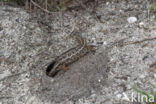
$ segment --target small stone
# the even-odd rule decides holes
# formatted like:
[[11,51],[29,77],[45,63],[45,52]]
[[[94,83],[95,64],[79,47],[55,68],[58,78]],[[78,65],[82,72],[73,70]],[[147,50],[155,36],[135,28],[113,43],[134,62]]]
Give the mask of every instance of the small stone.
[[126,86],[128,91],[129,90],[132,88],[131,85],[128,85]]
[[71,25],[67,22],[64,22],[63,24],[65,27]]
[[156,78],[156,74],[154,74],[154,78]]
[[105,45],[107,45],[107,42],[105,41],[102,43]]
[[98,81],[99,82],[101,82],[100,78]]
[[107,2],[106,1],[106,5],[109,5],[111,3]]
[[25,26],[23,26],[23,29],[27,29],[27,27]]
[[136,17],[130,17],[128,18],[127,19],[128,23],[134,23],[138,20],[137,19]]
[[102,104],[113,104],[111,100],[110,99],[106,99],[105,101],[99,103]]
[[130,102],[130,100],[125,92],[124,94],[123,92],[124,97],[121,98],[121,102],[122,101]]
[[145,78],[145,76],[146,75],[142,74],[140,76],[141,79]]
[[120,94],[115,95],[117,96],[117,98],[121,99],[122,95]]
[[139,27],[144,27],[144,23],[142,22],[140,22],[139,25]]
[[28,28],[30,28],[30,30],[35,30],[35,27],[36,26],[32,25]]

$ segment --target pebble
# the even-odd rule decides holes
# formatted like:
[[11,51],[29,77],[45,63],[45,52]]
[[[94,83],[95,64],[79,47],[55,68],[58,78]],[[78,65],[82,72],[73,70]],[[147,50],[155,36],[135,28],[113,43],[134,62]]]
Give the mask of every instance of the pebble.
[[156,74],[154,74],[154,78],[156,78]]
[[113,104],[113,102],[108,99],[104,100],[106,101],[99,103],[102,104]]
[[30,27],[30,30],[35,30],[35,26],[34,25],[30,25],[29,29]]
[[106,1],[106,5],[109,5],[111,3],[107,2]]
[[139,25],[139,27],[144,27],[144,23],[142,22],[140,22]]
[[117,98],[121,99],[122,95],[120,94],[115,95],[117,96]]
[[130,100],[125,92],[124,94],[123,92],[124,97],[121,98],[121,101],[124,101],[129,102]]
[[139,77],[142,79],[144,79],[146,77],[145,74],[141,74]]
[[138,20],[137,19],[136,17],[130,17],[128,18],[127,19],[128,23],[134,23]]

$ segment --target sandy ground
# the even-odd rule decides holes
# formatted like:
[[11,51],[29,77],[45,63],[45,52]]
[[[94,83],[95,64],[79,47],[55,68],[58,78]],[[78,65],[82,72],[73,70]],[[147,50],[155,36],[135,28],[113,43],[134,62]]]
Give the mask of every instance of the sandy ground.
[[[93,9],[93,3],[86,4],[87,8],[85,10],[81,8],[77,10],[67,11],[63,13],[57,13],[50,16],[47,21],[44,20],[38,17],[33,16],[23,9],[6,6],[0,6],[0,104],[123,104],[144,104],[140,103],[132,102],[131,97],[132,94],[137,94],[132,87],[135,83],[138,88],[149,93],[152,87],[151,84],[156,85],[156,14],[149,14],[150,9],[149,9],[153,2],[148,2],[144,0],[132,0],[128,1],[122,0],[120,1],[109,2],[103,1],[99,1],[97,7]],[[96,53],[90,53],[70,66],[70,70],[64,73],[63,72],[57,76],[53,78],[48,77],[45,73],[45,70],[48,64],[57,56],[63,52],[73,47],[77,44],[69,35],[73,27],[79,31],[81,35],[87,39],[89,45],[96,45]],[[130,17],[134,17],[137,19],[134,23],[130,23],[126,20]]]

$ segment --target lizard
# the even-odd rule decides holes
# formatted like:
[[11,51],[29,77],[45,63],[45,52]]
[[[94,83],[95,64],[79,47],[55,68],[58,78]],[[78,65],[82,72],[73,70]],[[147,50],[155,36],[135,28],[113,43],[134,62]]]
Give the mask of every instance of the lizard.
[[79,60],[80,58],[84,56],[88,53],[92,51],[95,51],[95,48],[94,48],[90,45],[87,44],[87,42],[86,38],[83,37],[77,34],[75,34],[75,38],[78,43],[79,44],[75,47],[68,50],[57,57],[48,65],[46,70],[46,74],[51,77],[55,77],[59,71],[63,70],[66,71],[69,69],[69,65],[70,65],[75,62]]

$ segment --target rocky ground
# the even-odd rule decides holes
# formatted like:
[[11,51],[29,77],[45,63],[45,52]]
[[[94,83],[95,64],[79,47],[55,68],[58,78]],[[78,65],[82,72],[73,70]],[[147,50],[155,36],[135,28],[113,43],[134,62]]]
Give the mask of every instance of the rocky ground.
[[[85,9],[80,8],[76,10],[55,13],[49,17],[47,21],[38,16],[34,16],[24,9],[7,6],[0,6],[0,104],[123,104],[143,104],[143,102],[132,102],[132,94],[137,95],[137,92],[132,88],[134,84],[139,89],[150,93],[151,88],[155,91],[151,84],[156,85],[156,13],[150,13],[150,6],[155,3],[144,0],[132,0],[128,1],[124,0],[104,1],[100,0],[97,4],[95,9],[92,2],[88,3]],[[63,52],[73,47],[77,44],[69,35],[73,28],[79,31],[82,36],[86,38],[89,44],[95,45],[97,49],[95,53],[90,53],[75,63],[70,66],[70,70],[53,78],[46,76],[45,71],[48,64],[57,56]],[[137,98],[138,96],[133,97]]]

